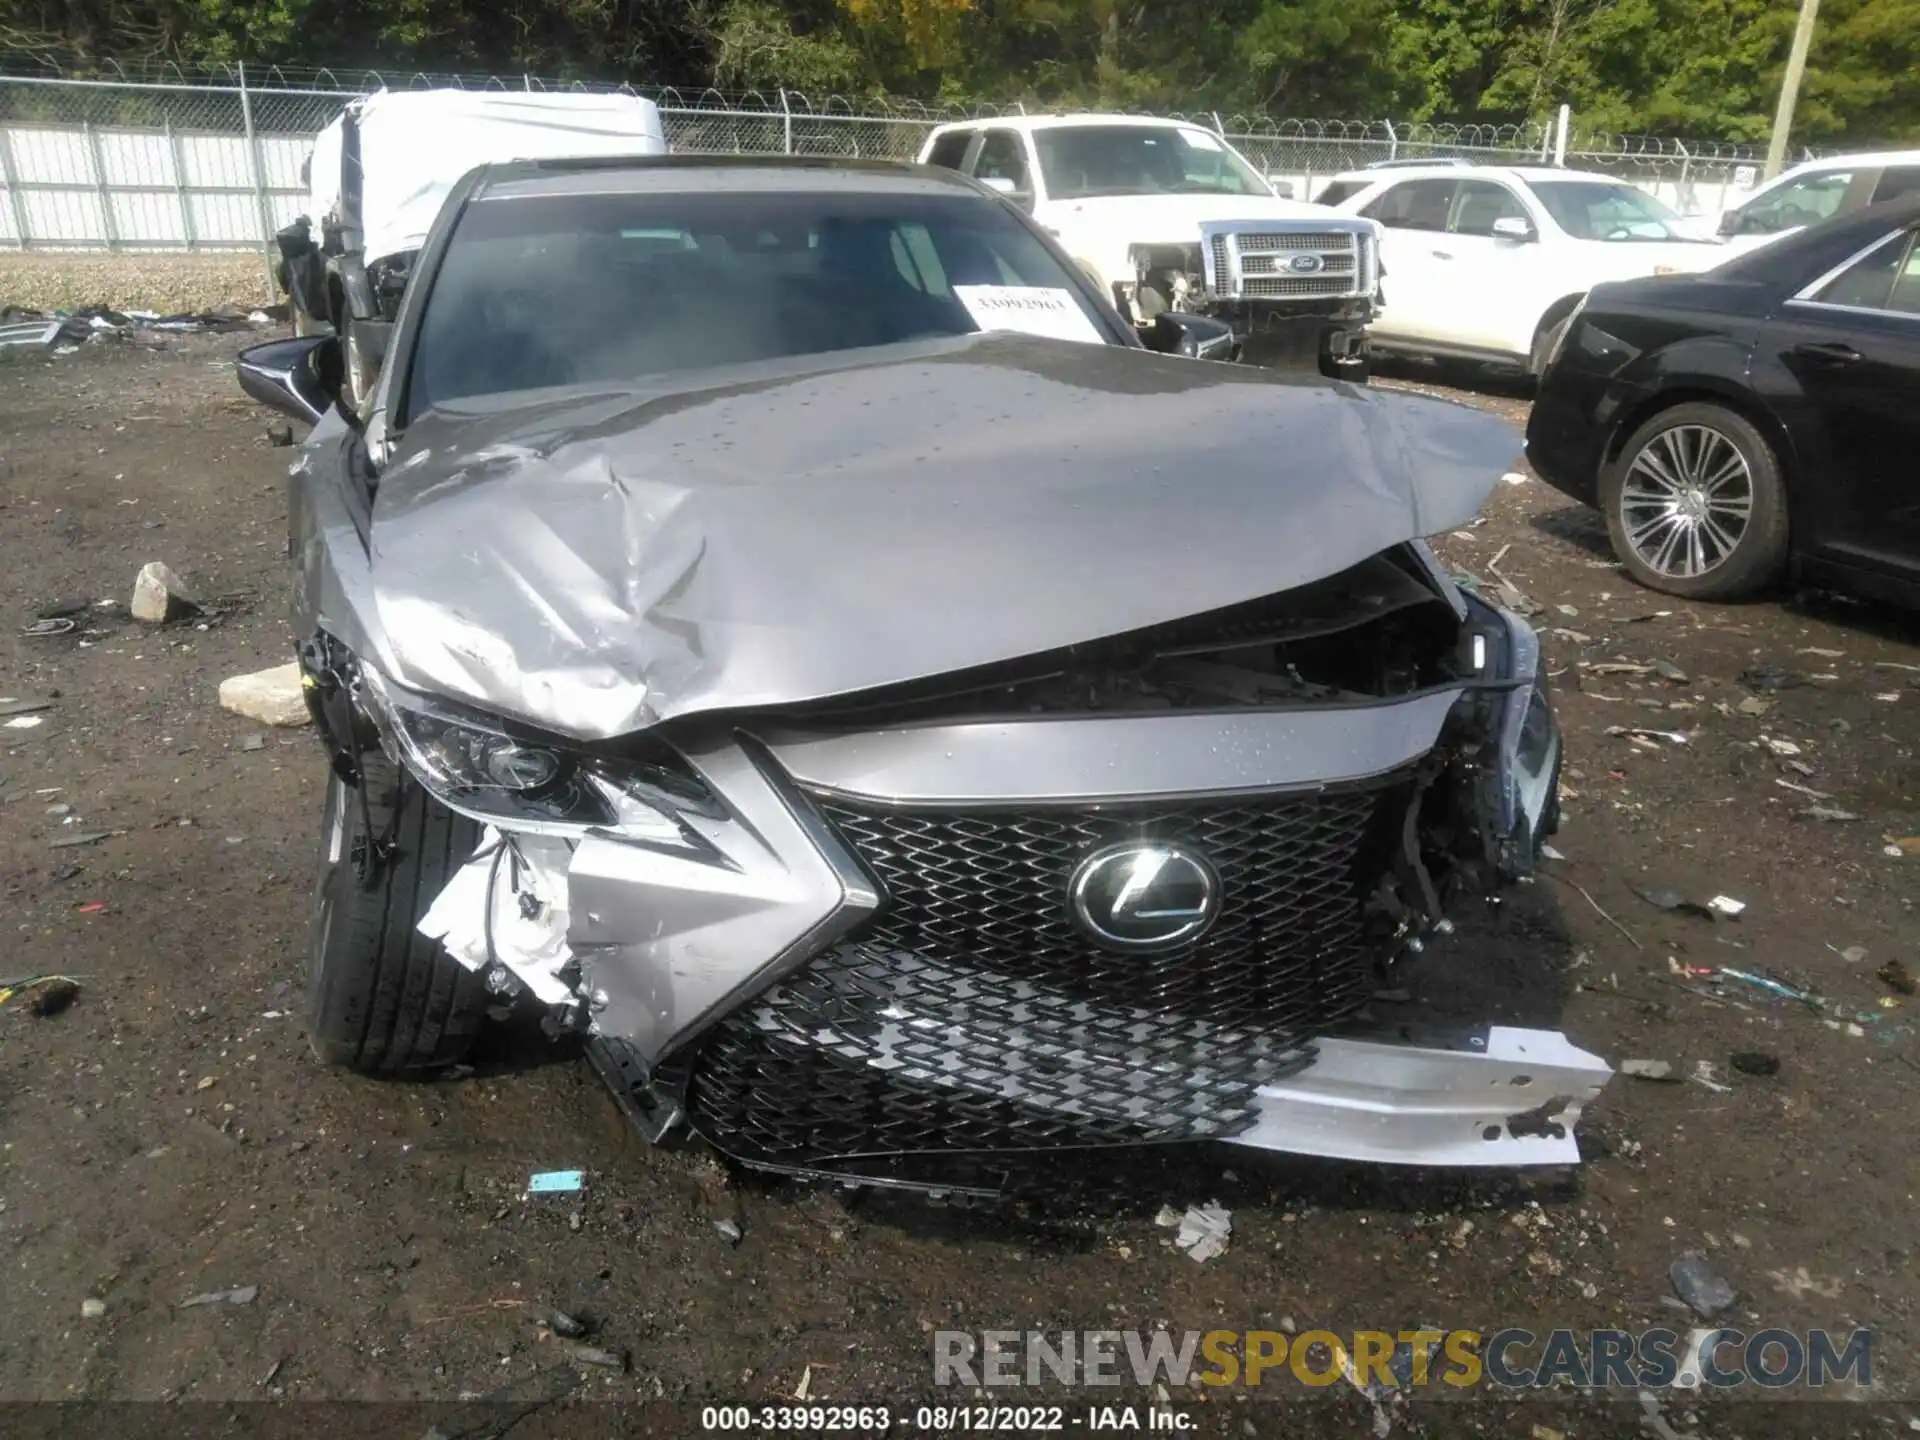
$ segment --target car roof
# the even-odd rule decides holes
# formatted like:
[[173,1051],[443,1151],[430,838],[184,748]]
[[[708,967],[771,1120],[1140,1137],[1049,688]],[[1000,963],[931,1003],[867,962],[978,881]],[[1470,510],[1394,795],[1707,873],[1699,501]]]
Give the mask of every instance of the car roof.
[[1623,183],[1619,178],[1605,173],[1537,165],[1504,165],[1460,164],[1441,158],[1428,163],[1418,164],[1395,162],[1390,165],[1344,171],[1332,177],[1331,181],[1382,183],[1428,178],[1455,179],[1489,178],[1510,180],[1616,184]]
[[948,123],[935,128],[939,132],[995,127],[1024,129],[1033,131],[1067,127],[1110,126],[1150,126],[1173,129],[1198,129],[1213,133],[1212,128],[1199,122],[1149,115],[1063,112],[1040,115],[1020,115],[982,118]]
[[719,193],[732,191],[956,195],[985,198],[979,185],[949,168],[886,160],[856,160],[813,157],[682,155],[598,157],[508,161],[482,167],[469,198],[474,200],[613,193]]
[[1920,164],[1920,150],[1865,152],[1820,157],[1798,164],[1783,172],[1777,179],[1835,169],[1848,169],[1866,166],[1882,167],[1892,165]]
[[1817,274],[1829,264],[1839,264],[1894,230],[1920,222],[1920,195],[1914,195],[1843,213],[1838,217],[1799,229],[1718,265],[1709,273],[1713,276],[1762,283],[1790,283],[1811,268]]

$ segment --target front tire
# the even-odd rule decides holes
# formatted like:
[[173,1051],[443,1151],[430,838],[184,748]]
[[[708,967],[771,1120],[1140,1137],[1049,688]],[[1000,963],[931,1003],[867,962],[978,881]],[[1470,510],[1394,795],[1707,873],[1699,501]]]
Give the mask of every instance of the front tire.
[[1613,549],[1633,577],[1650,588],[1690,599],[1727,600],[1753,595],[1782,576],[1788,555],[1789,519],[1787,497],[1774,448],[1748,419],[1727,407],[1709,402],[1687,402],[1658,413],[1639,427],[1601,475],[1600,496]]
[[[360,790],[329,774],[307,994],[310,1043],[321,1060],[369,1075],[391,1077],[457,1064],[469,1052],[486,1018],[489,999],[482,978],[417,931],[417,922],[453,874],[471,857],[479,842],[481,827],[436,803],[408,776],[379,752],[362,756]],[[380,840],[392,837],[385,859],[376,853]]]

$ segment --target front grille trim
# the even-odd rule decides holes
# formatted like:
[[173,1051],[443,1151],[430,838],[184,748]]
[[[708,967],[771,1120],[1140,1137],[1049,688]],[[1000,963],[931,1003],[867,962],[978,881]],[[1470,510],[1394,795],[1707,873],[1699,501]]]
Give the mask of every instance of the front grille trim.
[[[694,1059],[688,1095],[695,1129],[736,1157],[789,1166],[830,1166],[851,1156],[976,1154],[1227,1138],[1253,1120],[1258,1089],[1311,1063],[1313,1038],[1340,1026],[1367,1002],[1382,958],[1364,919],[1365,898],[1385,868],[1385,843],[1412,790],[1409,771],[1367,780],[1261,796],[1041,807],[890,807],[806,788],[803,793],[884,895],[874,917],[716,1025]],[[1221,870],[1226,903],[1215,925],[1189,945],[1152,953],[1104,951],[1072,923],[1066,896],[1071,867],[1102,844],[1134,833],[1184,839]],[[996,883],[1014,886],[1013,904],[981,898]]]

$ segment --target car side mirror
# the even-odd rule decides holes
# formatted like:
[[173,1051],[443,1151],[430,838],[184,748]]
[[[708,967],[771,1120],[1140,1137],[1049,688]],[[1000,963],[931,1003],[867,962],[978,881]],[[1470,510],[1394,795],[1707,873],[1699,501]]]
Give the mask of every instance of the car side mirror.
[[1006,198],[1024,211],[1031,213],[1034,205],[1034,196],[1030,190],[1021,188],[1018,183],[1005,177],[984,178],[981,182],[996,193]]
[[1537,238],[1536,232],[1532,224],[1523,218],[1509,216],[1496,219],[1492,222],[1491,231],[1492,235],[1498,238],[1519,242],[1531,242]]
[[309,425],[317,423],[337,403],[344,368],[339,340],[334,335],[296,337],[255,346],[241,352],[235,363],[240,387],[253,398]]
[[1277,175],[1269,174],[1264,177],[1274,195],[1279,198],[1295,199],[1295,190],[1292,182]]
[[1716,232],[1721,238],[1729,238],[1739,234],[1743,217],[1738,210],[1729,210],[1722,214],[1719,219]]
[[1238,359],[1239,346],[1229,323],[1209,317],[1177,312],[1161,312],[1141,333],[1145,347],[1158,353],[1184,356],[1190,358],[1228,362]]

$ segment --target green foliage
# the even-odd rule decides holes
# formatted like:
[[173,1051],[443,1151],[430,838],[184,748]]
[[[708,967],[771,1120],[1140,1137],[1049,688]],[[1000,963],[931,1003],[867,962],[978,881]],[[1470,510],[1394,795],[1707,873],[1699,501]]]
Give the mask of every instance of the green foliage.
[[[1799,0],[616,0],[0,0],[0,49],[82,70],[109,60],[238,61],[597,78],[645,84],[912,96],[951,104],[976,100],[1328,118],[1543,120],[1568,102],[1582,129],[1763,140],[1770,124]],[[1793,138],[1800,143],[1920,142],[1920,0],[1824,0]]]

